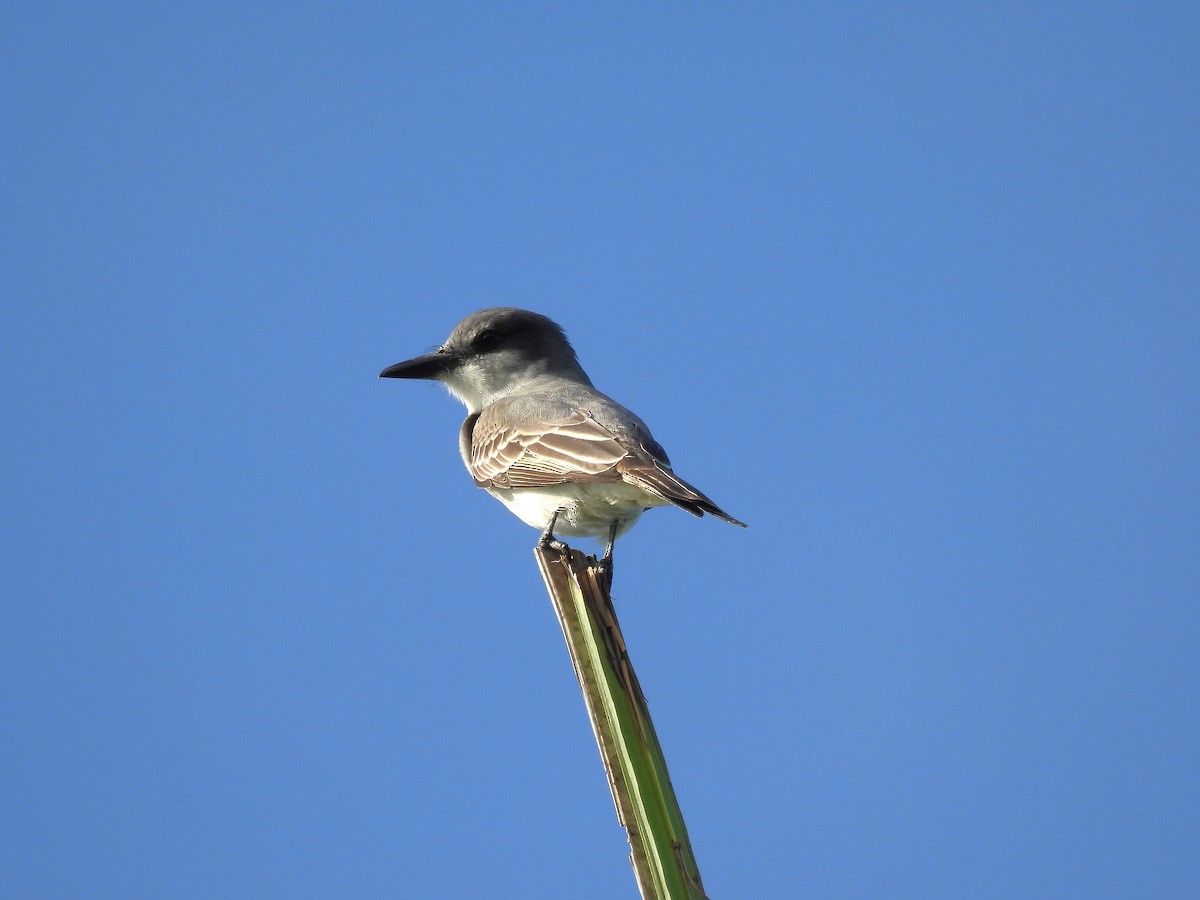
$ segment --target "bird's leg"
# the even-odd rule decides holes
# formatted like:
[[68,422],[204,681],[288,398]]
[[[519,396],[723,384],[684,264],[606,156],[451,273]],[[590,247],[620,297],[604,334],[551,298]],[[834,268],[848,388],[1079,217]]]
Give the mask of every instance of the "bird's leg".
[[613,550],[617,531],[619,524],[619,520],[614,520],[611,524],[605,551],[598,563],[598,568],[610,586],[612,581],[613,569]]
[[610,527],[605,551],[601,560],[607,562],[611,565],[616,535],[619,525],[619,520],[614,519]]
[[564,511],[565,507],[559,507],[552,515],[549,524],[540,536],[537,547],[542,548],[548,548],[560,553],[565,553],[568,549],[565,543],[555,538],[553,534],[553,529],[560,514]]

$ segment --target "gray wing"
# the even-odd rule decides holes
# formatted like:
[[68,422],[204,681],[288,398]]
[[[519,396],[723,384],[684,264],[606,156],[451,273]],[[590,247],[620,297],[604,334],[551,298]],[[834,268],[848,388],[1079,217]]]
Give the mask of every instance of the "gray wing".
[[483,487],[512,488],[532,488],[578,481],[622,481],[617,466],[629,453],[614,435],[585,413],[573,410],[570,414],[550,421],[515,420],[511,417],[501,417],[495,405],[483,411],[474,424],[470,442],[468,466],[476,483]]
[[485,488],[533,488],[573,482],[627,482],[701,517],[705,512],[738,525],[745,525],[727,514],[700,491],[673,474],[660,446],[640,426],[633,435],[626,429],[610,429],[601,424],[586,411],[573,407],[559,408],[550,416],[544,408],[534,415],[527,405],[501,400],[464,422],[461,441],[464,459],[476,484]]

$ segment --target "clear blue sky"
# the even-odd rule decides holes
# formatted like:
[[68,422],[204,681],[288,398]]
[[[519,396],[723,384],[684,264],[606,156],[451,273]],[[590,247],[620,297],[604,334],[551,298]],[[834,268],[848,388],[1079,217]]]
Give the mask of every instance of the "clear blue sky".
[[15,897],[633,898],[625,848],[564,647],[530,552],[536,535],[471,484],[455,453],[461,407],[434,385],[376,380],[379,370],[441,341],[458,318],[484,305],[522,305],[563,323],[599,387],[641,413],[687,477],[752,528],[654,510],[618,547],[616,602],[663,740],[706,883],[713,898],[1186,897],[1200,896],[1200,239],[1200,9],[1194,4],[397,4],[112,4],[12,6],[3,32],[3,577],[0,895]]

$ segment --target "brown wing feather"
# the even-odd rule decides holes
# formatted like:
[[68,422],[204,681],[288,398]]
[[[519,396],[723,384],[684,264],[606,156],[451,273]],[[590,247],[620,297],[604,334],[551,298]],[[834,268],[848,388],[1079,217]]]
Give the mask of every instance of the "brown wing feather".
[[574,481],[620,481],[616,466],[627,454],[616,437],[585,414],[578,412],[557,422],[530,424],[502,425],[486,409],[474,425],[470,450],[469,468],[477,484],[484,487],[513,488],[538,487]]
[[665,455],[649,436],[652,448],[627,442],[595,421],[589,414],[576,410],[554,422],[530,421],[502,424],[494,408],[489,408],[464,424],[462,440],[464,456],[476,484],[486,488],[533,488],[570,482],[627,482],[701,517],[706,513],[745,528],[745,524],[728,515],[699,490],[676,476],[656,455]]

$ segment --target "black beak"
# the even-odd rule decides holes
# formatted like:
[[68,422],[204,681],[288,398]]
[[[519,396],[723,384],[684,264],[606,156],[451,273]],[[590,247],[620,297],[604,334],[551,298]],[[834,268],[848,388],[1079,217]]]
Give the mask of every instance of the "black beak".
[[393,365],[383,370],[378,377],[383,378],[437,379],[452,369],[457,359],[453,354],[441,352],[435,352]]

